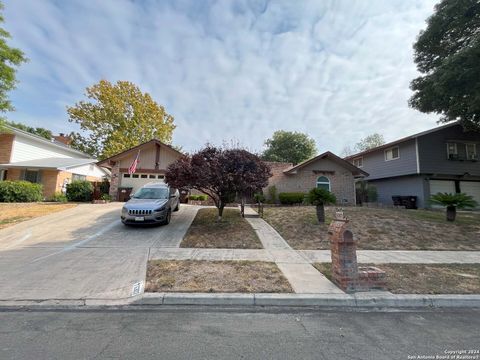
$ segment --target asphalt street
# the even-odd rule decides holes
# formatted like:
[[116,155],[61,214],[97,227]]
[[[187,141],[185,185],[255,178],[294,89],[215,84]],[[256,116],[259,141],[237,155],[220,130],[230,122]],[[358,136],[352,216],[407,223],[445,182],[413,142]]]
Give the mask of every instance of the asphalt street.
[[172,307],[115,310],[0,310],[0,359],[253,359],[396,359],[433,358],[461,351],[476,350],[480,349],[480,309],[382,312],[356,312],[332,310],[282,308],[260,309],[254,308]]

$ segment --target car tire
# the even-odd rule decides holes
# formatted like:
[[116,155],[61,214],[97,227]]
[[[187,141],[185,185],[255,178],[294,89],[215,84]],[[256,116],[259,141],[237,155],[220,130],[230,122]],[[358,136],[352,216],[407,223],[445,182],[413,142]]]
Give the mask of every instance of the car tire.
[[169,209],[167,213],[166,217],[163,224],[166,225],[168,225],[170,223],[171,217],[171,210]]
[[177,203],[177,204],[174,210],[172,211],[176,212],[179,211],[180,203]]

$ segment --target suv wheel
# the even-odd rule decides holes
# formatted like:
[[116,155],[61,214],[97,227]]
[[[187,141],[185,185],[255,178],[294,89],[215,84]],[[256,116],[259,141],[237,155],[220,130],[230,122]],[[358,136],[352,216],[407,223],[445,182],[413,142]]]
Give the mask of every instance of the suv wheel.
[[168,225],[170,223],[171,217],[171,210],[168,210],[164,223],[164,225]]
[[178,211],[179,211],[180,203],[178,202],[174,210],[175,212]]

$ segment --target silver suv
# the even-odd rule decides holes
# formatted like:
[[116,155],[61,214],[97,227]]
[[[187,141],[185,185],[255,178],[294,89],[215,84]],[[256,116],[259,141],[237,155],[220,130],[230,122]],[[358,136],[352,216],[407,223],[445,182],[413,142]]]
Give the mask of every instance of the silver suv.
[[138,190],[122,208],[121,219],[125,225],[138,224],[150,224],[154,223],[169,224],[172,211],[178,211],[180,206],[179,197],[179,191],[162,183],[148,183]]

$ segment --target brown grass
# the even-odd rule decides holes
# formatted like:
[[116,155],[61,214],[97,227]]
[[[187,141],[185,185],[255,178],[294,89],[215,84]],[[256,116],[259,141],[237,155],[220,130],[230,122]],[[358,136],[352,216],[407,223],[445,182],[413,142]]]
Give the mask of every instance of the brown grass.
[[184,248],[229,248],[252,249],[261,249],[262,245],[255,232],[246,220],[242,218],[238,209],[224,209],[222,221],[217,221],[217,209],[208,208],[199,210],[194,220],[180,246]]
[[[393,293],[404,294],[480,294],[480,264],[375,264],[374,266],[386,271],[387,279],[387,289]],[[314,266],[328,278],[331,279],[331,263],[315,263]],[[362,266],[373,266],[372,264],[359,264]]]
[[65,210],[76,206],[76,204],[48,203],[0,203],[0,229],[34,218]]
[[[480,250],[480,214],[463,212],[457,215],[458,219],[455,223],[447,223],[444,212],[423,210],[387,209],[353,207],[344,208],[344,213],[350,219],[349,227],[358,241],[358,249],[393,250]],[[304,250],[330,249],[327,230],[335,209],[330,207],[326,209],[326,224],[318,224],[314,207],[301,206],[303,207],[278,207],[264,208],[264,219],[277,229],[277,230],[294,249]]]
[[278,268],[275,263],[255,261],[200,261],[190,260],[178,261],[154,260],[148,262],[145,292],[224,292],[231,293],[235,292],[246,293],[289,293],[293,291],[289,283]]

